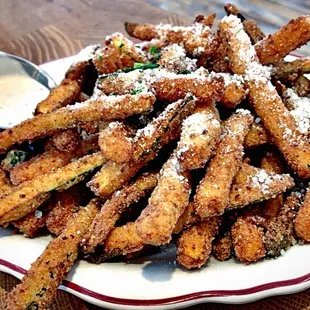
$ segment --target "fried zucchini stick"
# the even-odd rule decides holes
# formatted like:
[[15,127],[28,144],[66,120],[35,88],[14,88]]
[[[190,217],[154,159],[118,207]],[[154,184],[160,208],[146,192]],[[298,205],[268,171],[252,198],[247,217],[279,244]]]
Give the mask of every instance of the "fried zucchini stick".
[[172,233],[177,221],[184,211],[189,202],[190,188],[190,183],[186,171],[181,167],[177,156],[174,152],[162,168],[160,172],[160,177],[158,183],[149,200],[148,205],[142,212],[136,222],[137,233],[147,244],[158,245],[169,243]]
[[194,109],[197,101],[190,96],[187,97],[168,105],[164,112],[162,113],[144,128],[138,131],[134,140],[135,150],[132,161],[122,164],[118,163],[108,162],[102,168],[93,178],[88,184],[88,185],[95,194],[105,197],[109,196],[115,191],[128,182],[130,178],[134,176],[146,163],[154,159],[161,148],[177,137],[178,137],[181,123],[183,119],[189,115]]
[[266,255],[265,245],[263,239],[263,229],[257,225],[257,220],[255,216],[240,216],[232,227],[231,235],[235,254],[238,260],[246,264],[252,263],[258,260]]
[[74,185],[74,179],[84,175],[88,172],[104,164],[105,159],[101,152],[85,156],[49,174],[42,175],[30,181],[24,183],[17,187],[10,193],[0,199],[0,225],[10,221],[19,219],[31,212],[35,210],[38,206],[29,205],[26,209],[24,205],[31,201],[39,195],[45,194],[53,190],[56,190],[63,187],[69,182],[71,186]]
[[196,108],[193,114],[183,121],[182,126],[180,140],[178,144],[178,152],[177,154],[181,164],[184,169],[191,170],[199,168],[202,168],[213,154],[219,141],[221,130],[221,126],[218,112],[215,106],[208,106],[206,104],[196,107]]
[[158,178],[158,174],[154,173],[148,173],[142,175],[136,180],[127,185],[119,191],[116,191],[112,196],[102,207],[100,213],[98,213],[91,225],[81,244],[84,252],[89,253],[93,252],[98,244],[102,244],[107,237],[109,233],[114,227],[122,212],[134,202],[145,196],[148,191],[156,186]]
[[292,245],[296,242],[294,235],[294,220],[296,216],[296,213],[301,203],[301,197],[300,193],[292,192],[286,199],[284,204],[278,214],[265,224],[265,230],[264,241],[268,256],[273,257],[278,257]]
[[187,269],[199,268],[205,264],[211,253],[213,240],[218,232],[218,228],[219,222],[218,218],[213,218],[206,220],[202,221],[192,226],[188,229],[183,231],[180,236],[177,243],[177,255],[176,259],[177,263],[181,265]]
[[99,139],[98,143],[100,148],[106,159],[115,162],[121,163],[130,161],[133,155],[134,151],[133,134],[135,133],[130,128],[123,123],[119,122],[111,122],[108,126],[101,131],[99,135]]
[[44,251],[36,261],[32,265],[30,269],[23,278],[21,283],[16,286],[9,294],[6,309],[15,310],[26,309],[46,309],[50,304],[56,293],[58,287],[66,277],[73,265],[77,257],[78,253],[79,244],[96,214],[98,210],[97,202],[94,200],[80,210],[60,236],[50,242]]
[[50,138],[52,142],[56,148],[56,149],[60,151],[71,152],[75,150],[79,147],[81,140],[80,136],[77,130],[78,129],[69,129],[58,132],[54,136]]
[[82,198],[78,185],[70,188],[64,191],[60,192],[56,192],[52,198],[51,207],[51,211],[47,214],[46,219],[46,226],[49,231],[57,236],[61,234],[68,224],[74,214],[79,211]]
[[306,57],[302,58],[299,58],[290,62],[281,62],[275,66],[272,72],[272,76],[277,79],[284,78],[288,77],[291,74],[295,73],[299,74],[306,73],[310,73],[310,57]]
[[229,195],[229,209],[243,207],[249,204],[251,204],[272,198],[284,192],[288,189],[294,186],[294,181],[289,174],[277,174],[273,172],[267,172],[266,170],[254,167],[244,162],[236,175],[232,186]]
[[120,227],[115,227],[110,233],[104,243],[104,259],[120,255],[124,255],[142,250],[146,244],[138,235],[136,231],[136,222],[130,222],[125,225]]
[[155,26],[150,24],[137,24],[125,22],[125,29],[130,36],[137,38],[143,41],[148,41],[154,39],[158,39],[163,42],[171,44],[175,43],[180,44],[182,43],[187,53],[192,56],[198,56],[211,57],[215,52],[217,47],[217,43],[213,35],[209,26],[205,26],[204,24],[199,22],[195,22],[191,25],[187,27],[173,27],[170,25],[164,25],[160,24]]
[[262,123],[258,123],[254,122],[250,128],[249,132],[248,133],[245,138],[244,145],[245,149],[249,149],[257,147],[261,145],[267,144],[271,144],[271,138],[266,129],[263,125]]
[[[275,151],[270,151],[272,152],[267,152],[262,159],[261,164],[261,168],[263,169],[267,171],[265,172],[273,172],[279,174],[283,172],[283,166],[281,161],[280,154]],[[268,200],[264,202],[262,212],[265,219],[267,223],[271,221],[273,219],[278,215],[283,206],[283,195],[281,194],[276,197]]]
[[254,119],[248,110],[237,110],[237,113],[231,116],[225,123],[223,137],[219,144],[214,157],[210,163],[205,176],[197,187],[197,191],[194,199],[195,207],[195,211],[201,218],[222,214],[228,205],[229,199],[229,194],[233,179],[240,167],[243,155],[243,145],[244,139],[249,130],[250,126]]
[[79,123],[102,120],[108,120],[120,118],[125,118],[131,115],[136,114],[144,113],[150,110],[155,100],[154,94],[149,93],[144,94],[117,96],[111,96],[109,97],[101,95],[94,97],[83,103],[79,103],[72,106],[68,106],[47,114],[43,114],[27,120],[15,126],[0,133],[0,152],[4,151],[16,143],[20,143],[24,141],[49,135],[59,129],[64,129],[76,127]]
[[47,98],[41,101],[36,107],[35,114],[44,114],[49,113],[67,105],[71,104],[75,102],[79,96],[81,91],[79,84],[77,81],[65,79],[60,85],[53,89],[52,89]]
[[3,195],[4,196],[9,193],[13,190],[13,187],[6,175],[6,173],[2,170],[0,168],[0,199]]
[[249,97],[257,114],[263,122],[266,128],[272,136],[274,142],[278,147],[291,167],[300,177],[305,178],[310,177],[310,145],[306,138],[302,136],[298,130],[297,125],[293,117],[288,111],[284,105],[275,88],[269,80],[269,70],[258,63],[257,56],[248,36],[245,33],[241,21],[236,17],[232,15],[221,20],[220,27],[224,32],[229,43],[229,56],[234,73],[245,75],[246,84],[249,91]]
[[223,235],[218,235],[213,242],[212,249],[212,254],[217,260],[221,261],[225,261],[231,258],[233,246],[232,243],[231,233],[230,231]]
[[310,40],[310,16],[300,16],[299,18],[290,20],[289,23],[284,26],[272,35],[269,35],[264,39],[258,42],[255,46],[256,53],[259,59],[262,64],[276,64],[292,51],[305,44]]
[[304,201],[299,210],[296,216],[294,223],[294,228],[296,236],[301,240],[306,243],[310,243],[310,192],[309,187],[305,196]]

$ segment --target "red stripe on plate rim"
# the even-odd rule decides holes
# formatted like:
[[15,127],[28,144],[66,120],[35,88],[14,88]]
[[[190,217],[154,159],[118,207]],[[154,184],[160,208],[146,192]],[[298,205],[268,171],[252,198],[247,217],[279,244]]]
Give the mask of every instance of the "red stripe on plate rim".
[[[181,303],[187,301],[195,300],[203,298],[218,297],[241,296],[249,295],[264,291],[282,287],[287,287],[308,282],[310,281],[310,273],[293,279],[285,280],[267,283],[249,288],[236,290],[214,290],[197,292],[168,298],[158,299],[149,299],[145,300],[120,298],[108,296],[89,290],[81,286],[67,280],[63,281],[62,285],[74,291],[101,301],[112,304],[132,306],[155,306],[172,304]],[[1,259],[0,260],[0,264],[18,273],[25,274],[26,270],[16,265]]]

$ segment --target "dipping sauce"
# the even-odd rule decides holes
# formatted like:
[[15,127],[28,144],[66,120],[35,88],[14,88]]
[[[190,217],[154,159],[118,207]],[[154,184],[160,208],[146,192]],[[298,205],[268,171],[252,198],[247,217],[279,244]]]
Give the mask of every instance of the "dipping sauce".
[[33,117],[33,113],[37,104],[48,96],[49,90],[43,85],[29,76],[20,74],[8,74],[0,76],[0,128],[8,128],[17,124],[26,119]]

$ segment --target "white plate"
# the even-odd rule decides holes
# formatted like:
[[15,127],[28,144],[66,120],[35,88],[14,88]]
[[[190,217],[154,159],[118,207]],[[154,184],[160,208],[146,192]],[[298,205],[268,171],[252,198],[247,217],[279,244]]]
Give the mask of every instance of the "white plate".
[[[93,304],[112,309],[174,309],[205,302],[238,303],[244,303],[275,295],[295,293],[310,287],[310,267],[309,263],[310,251],[310,245],[296,245],[288,250],[284,255],[276,259],[265,260],[246,266],[232,259],[226,262],[219,262],[211,258],[205,267],[197,271],[185,271],[174,264],[174,249],[170,247],[157,254],[139,259],[129,264],[114,262],[107,262],[100,265],[96,265],[83,261],[78,262],[60,288],[73,294]],[[11,230],[0,228],[0,270],[21,278],[23,274],[43,251],[51,237],[46,236],[33,239],[26,238],[20,235],[14,235]],[[69,58],[53,62],[42,66],[58,83],[73,59]]]

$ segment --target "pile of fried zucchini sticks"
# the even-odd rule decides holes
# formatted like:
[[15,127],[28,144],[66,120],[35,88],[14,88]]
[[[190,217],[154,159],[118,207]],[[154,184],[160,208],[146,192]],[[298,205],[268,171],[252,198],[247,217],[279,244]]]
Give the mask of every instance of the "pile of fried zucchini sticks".
[[188,27],[175,27],[164,25],[125,23],[127,34],[144,42],[136,45],[120,33],[115,33],[105,39],[104,46],[89,46],[79,54],[79,60],[69,68],[62,83],[51,91],[48,97],[37,105],[34,117],[0,133],[0,148],[2,159],[0,175],[0,226],[9,226],[29,237],[35,237],[45,229],[55,236],[18,285],[10,292],[6,309],[46,309],[55,295],[57,288],[66,277],[78,257],[99,263],[116,256],[124,255],[128,260],[175,243],[177,263],[187,269],[201,268],[212,254],[218,260],[224,261],[234,256],[243,263],[249,264],[265,257],[278,257],[294,244],[310,242],[310,193],[307,189],[310,172],[310,81],[304,74],[310,72],[310,58],[302,58],[289,62],[284,60],[285,56],[310,40],[310,16],[303,16],[291,21],[274,34],[266,36],[252,20],[246,20],[234,5],[226,4],[227,15],[214,26],[215,14],[199,16]]

